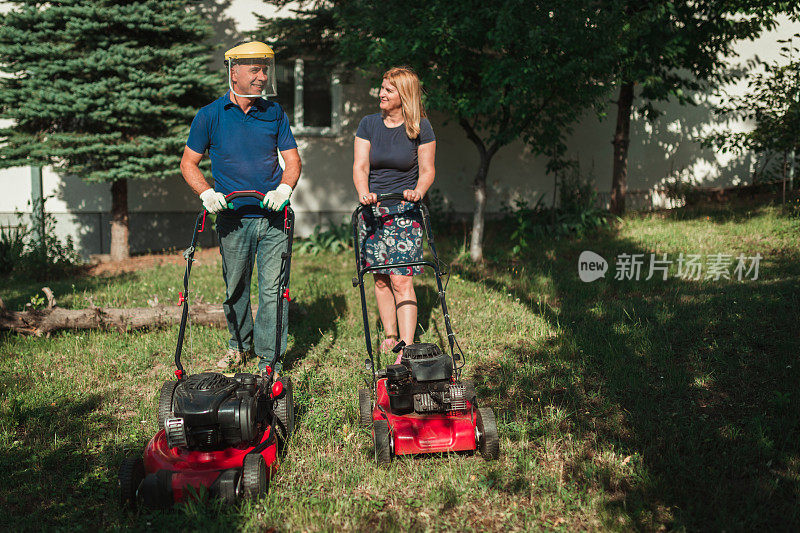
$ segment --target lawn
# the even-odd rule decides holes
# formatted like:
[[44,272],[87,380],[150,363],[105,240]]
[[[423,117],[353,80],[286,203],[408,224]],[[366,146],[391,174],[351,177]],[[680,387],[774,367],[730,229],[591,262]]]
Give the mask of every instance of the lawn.
[[[800,366],[797,336],[800,301],[800,220],[768,207],[692,210],[626,216],[614,229],[577,239],[538,238],[518,256],[510,256],[507,231],[489,227],[486,265],[474,266],[463,258],[460,232],[437,243],[453,270],[446,293],[456,332],[468,359],[465,374],[476,382],[479,402],[496,410],[501,440],[501,460],[489,463],[476,456],[453,455],[398,459],[387,470],[375,467],[369,431],[357,427],[357,390],[365,381],[365,352],[357,290],[352,288],[351,253],[294,256],[291,291],[307,313],[291,317],[286,372],[294,379],[299,425],[266,498],[234,508],[196,503],[171,511],[122,515],[117,506],[116,471],[125,454],[139,454],[156,429],[156,408],[159,385],[171,376],[176,329],[141,332],[63,332],[41,339],[0,332],[0,529],[74,529],[289,530],[747,530],[800,529]],[[173,302],[182,282],[182,264],[158,263],[130,273],[49,281],[61,306],[145,306],[150,299]],[[730,279],[678,278],[677,257],[698,253],[707,263],[714,254],[761,256],[757,280],[752,271],[739,282],[730,264]],[[186,343],[184,365],[193,372],[211,367],[227,345],[227,331],[193,326]],[[431,277],[418,284],[421,339],[440,343],[445,334]],[[205,302],[221,301],[222,285],[218,253],[202,253],[191,281]],[[20,309],[45,284],[16,277],[0,281],[0,294],[9,308]],[[588,249],[607,259],[610,269],[604,278],[585,284],[578,277],[578,256]],[[641,279],[615,279],[615,260],[623,254],[645,254]],[[660,273],[645,281],[651,253],[673,260],[666,282]],[[371,308],[373,333],[378,314]]]

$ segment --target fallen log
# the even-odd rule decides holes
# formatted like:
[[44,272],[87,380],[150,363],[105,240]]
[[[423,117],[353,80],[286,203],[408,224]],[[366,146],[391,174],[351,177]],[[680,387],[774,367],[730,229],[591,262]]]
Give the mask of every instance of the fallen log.
[[[170,327],[180,324],[182,307],[174,306],[158,306],[143,308],[109,308],[93,307],[81,309],[65,309],[57,307],[53,298],[50,294],[48,307],[43,309],[29,309],[19,312],[6,310],[0,299],[0,330],[8,330],[29,335],[42,336],[58,330],[67,329],[81,330],[92,329],[126,331]],[[226,327],[226,321],[221,304],[196,304],[190,306],[189,318],[192,325],[202,325],[214,327]],[[291,314],[297,313],[304,314],[304,310],[294,302],[290,302],[289,309]],[[252,309],[254,318],[258,309],[255,305]]]

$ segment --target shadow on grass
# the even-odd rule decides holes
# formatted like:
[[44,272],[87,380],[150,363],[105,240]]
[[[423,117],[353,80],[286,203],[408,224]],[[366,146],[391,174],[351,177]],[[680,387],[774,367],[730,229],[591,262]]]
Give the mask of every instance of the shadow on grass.
[[[505,345],[502,358],[481,371],[484,378],[477,381],[479,395],[495,397],[511,438],[577,440],[563,456],[565,478],[584,490],[601,489],[605,494],[610,528],[621,515],[639,529],[739,530],[800,528],[800,392],[800,365],[797,361],[797,318],[800,314],[800,257],[795,252],[766,258],[759,281],[668,281],[615,281],[612,275],[588,285],[577,278],[577,255],[588,248],[611,260],[617,253],[650,253],[635,242],[609,234],[593,237],[592,242],[570,241],[557,242],[555,258],[532,257],[527,264],[533,274],[550,276],[558,301],[555,311],[529,304],[531,311],[545,318],[561,334],[544,342]],[[523,302],[534,301],[525,280],[512,277],[501,267],[483,269],[459,266],[459,274],[494,290],[509,292]]]
[[0,502],[4,510],[0,525],[4,530],[51,529],[65,529],[108,525],[107,515],[116,501],[116,466],[122,458],[120,447],[104,445],[99,454],[94,447],[104,441],[104,436],[120,422],[100,411],[103,399],[100,395],[89,395],[78,399],[12,394],[11,389],[34,388],[36,383],[23,383],[3,375],[3,386],[9,398],[2,412],[2,424],[13,440],[0,456],[0,467],[3,473],[0,483]]
[[[126,422],[103,412],[105,397],[99,394],[89,394],[76,398],[48,396],[46,392],[31,394],[37,383],[5,371],[0,376],[0,383],[5,396],[0,415],[0,425],[9,441],[0,455],[0,508],[0,529],[5,531],[54,530],[162,529],[174,526],[180,529],[196,529],[201,522],[203,530],[231,531],[241,526],[243,515],[239,508],[222,506],[215,502],[196,502],[167,511],[143,510],[136,514],[125,514],[120,510],[117,482],[118,469],[124,457],[141,454],[150,436],[137,418]],[[47,391],[47,384],[40,389]]]
[[[423,332],[429,330],[430,328],[432,314],[437,312],[441,314],[440,302],[438,292],[432,286],[419,284],[415,286],[415,292],[417,297],[418,313],[417,322],[418,326]],[[440,334],[439,342],[441,346],[446,346]],[[417,330],[417,336],[421,332]]]
[[333,337],[333,343],[339,335],[335,323],[346,312],[346,299],[341,293],[327,295],[321,296],[314,300],[303,304],[307,313],[296,320],[291,321],[290,326],[295,342],[285,355],[284,360],[284,369],[289,370],[305,357],[309,350],[318,344],[323,337],[330,333]]
[[140,276],[136,273],[123,273],[112,276],[89,276],[78,268],[73,276],[67,276],[41,281],[32,280],[28,275],[15,274],[0,281],[0,290],[5,306],[10,310],[23,310],[24,305],[29,302],[32,296],[44,297],[41,288],[46,286],[51,288],[59,305],[63,295],[86,292],[93,293],[98,289],[113,284],[137,281]]

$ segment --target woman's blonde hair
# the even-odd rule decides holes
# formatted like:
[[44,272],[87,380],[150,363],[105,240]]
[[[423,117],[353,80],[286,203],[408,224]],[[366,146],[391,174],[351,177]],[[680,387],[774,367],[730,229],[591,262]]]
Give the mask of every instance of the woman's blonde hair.
[[421,100],[421,89],[419,79],[415,72],[407,67],[394,67],[384,73],[383,78],[393,84],[397,89],[400,97],[403,117],[407,134],[410,139],[416,139],[420,132],[420,124],[421,118],[426,116]]

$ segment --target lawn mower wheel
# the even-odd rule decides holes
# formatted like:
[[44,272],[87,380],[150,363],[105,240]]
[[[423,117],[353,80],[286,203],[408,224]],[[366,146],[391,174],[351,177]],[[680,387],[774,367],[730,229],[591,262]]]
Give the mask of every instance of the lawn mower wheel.
[[160,393],[158,407],[158,429],[165,429],[164,423],[165,419],[173,417],[172,406],[174,392],[178,382],[173,380],[165,381],[161,388]]
[[238,472],[231,471],[232,475],[221,475],[218,479],[218,495],[219,499],[228,504],[235,504],[237,500],[237,485],[240,483],[241,477]]
[[378,420],[373,423],[374,442],[374,446],[376,461],[379,466],[390,464],[391,460],[391,434],[390,436],[388,421],[384,420]]
[[500,453],[498,432],[495,417],[491,408],[484,408],[477,409],[477,427],[480,435],[478,443],[478,447],[485,460],[494,460],[498,459]]
[[269,481],[267,474],[266,464],[261,454],[257,453],[251,453],[245,456],[243,463],[241,485],[241,494],[244,499],[257,499],[268,491]]
[[278,433],[280,440],[284,443],[288,441],[294,430],[295,420],[295,414],[293,400],[293,391],[291,378],[281,378],[284,385],[284,395],[275,402],[275,413],[278,419],[279,424]]
[[366,428],[370,426],[373,422],[372,415],[372,410],[371,395],[369,389],[360,389],[358,393],[359,403],[359,425]]
[[121,509],[136,511],[137,503],[137,491],[145,475],[144,465],[141,457],[126,457],[121,464],[118,476],[118,484]]

